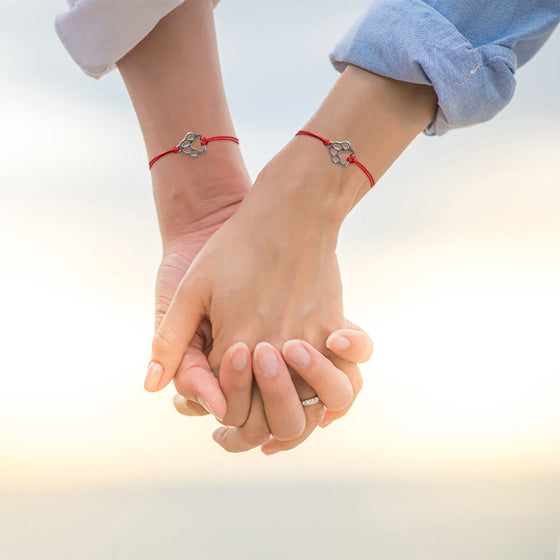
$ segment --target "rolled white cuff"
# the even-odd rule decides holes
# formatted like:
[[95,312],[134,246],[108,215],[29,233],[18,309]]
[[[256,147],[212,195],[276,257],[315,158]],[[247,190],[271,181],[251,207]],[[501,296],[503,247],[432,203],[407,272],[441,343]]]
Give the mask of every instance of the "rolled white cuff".
[[[71,9],[57,16],[55,23],[56,32],[69,54],[87,75],[98,78],[115,68],[115,64],[145,37],[146,37],[161,19],[185,0],[68,0]],[[215,6],[220,0],[214,0]]]

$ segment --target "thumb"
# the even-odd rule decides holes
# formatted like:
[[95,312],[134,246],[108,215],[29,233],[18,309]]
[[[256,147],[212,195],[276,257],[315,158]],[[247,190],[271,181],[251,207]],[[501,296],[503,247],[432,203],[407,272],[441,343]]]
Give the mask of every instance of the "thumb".
[[147,391],[154,392],[161,390],[172,380],[191,341],[204,315],[204,308],[202,294],[192,279],[186,276],[177,291],[155,334],[152,344],[152,353],[146,376],[144,386]]
[[360,327],[346,318],[346,328],[339,329],[330,333],[325,343],[326,347],[330,350],[337,356],[351,362],[358,363],[362,363],[366,362],[371,358],[374,348],[374,344],[370,336]]

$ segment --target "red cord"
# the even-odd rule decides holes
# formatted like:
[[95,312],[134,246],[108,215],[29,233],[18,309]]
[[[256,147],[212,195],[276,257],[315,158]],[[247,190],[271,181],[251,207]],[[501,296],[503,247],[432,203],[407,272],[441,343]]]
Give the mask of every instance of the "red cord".
[[238,144],[239,144],[239,139],[235,137],[231,136],[220,136],[208,137],[202,136],[201,140],[201,144],[204,145],[208,144],[210,142],[218,140],[226,140],[234,142]]
[[324,145],[329,146],[333,143],[331,141],[311,132],[303,130],[301,130],[296,133],[296,137],[298,135],[305,135],[313,137],[322,141]]
[[375,184],[375,181],[373,177],[369,171],[362,163],[358,161],[356,157],[353,154],[349,156],[347,161],[356,165],[362,170],[367,177],[372,188]]
[[[349,157],[347,158],[347,162],[354,164],[361,169],[368,179],[372,188],[375,184],[375,181],[373,177],[366,167],[358,160],[351,149],[351,145],[349,150],[340,150],[343,151],[350,151],[351,153]],[[314,133],[305,130],[301,130],[296,133],[296,136],[300,135],[304,135],[309,136],[315,138],[319,140],[326,146],[330,148],[334,144],[342,144],[342,142],[333,142]],[[333,154],[329,150],[333,163],[337,163],[333,158]]]
[[149,165],[150,170],[151,168],[156,161],[162,157],[170,153],[176,153],[179,151],[179,147],[175,146],[174,148],[170,149],[159,154],[150,160]]
[[[171,153],[177,153],[182,150],[182,145],[184,144],[190,148],[196,155],[191,157],[196,157],[206,151],[206,147],[203,151],[193,147],[192,144],[198,136],[200,139],[200,144],[205,147],[209,142],[224,140],[233,142],[239,145],[239,139],[232,136],[219,136],[209,137],[189,132],[181,142],[176,146],[157,155],[150,160],[149,167],[151,169],[155,162],[164,156]],[[187,140],[187,136],[191,135],[193,136],[193,140]]]

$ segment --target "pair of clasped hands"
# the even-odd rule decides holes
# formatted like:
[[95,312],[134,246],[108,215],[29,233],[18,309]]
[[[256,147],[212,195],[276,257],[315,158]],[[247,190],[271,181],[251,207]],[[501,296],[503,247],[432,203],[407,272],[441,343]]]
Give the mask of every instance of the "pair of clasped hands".
[[[338,230],[345,213],[338,200],[325,200],[325,192],[342,188],[339,174],[332,172],[329,158],[321,144],[307,138],[296,138],[265,167],[250,190],[247,177],[241,174],[220,187],[222,193],[238,193],[214,210],[192,231],[166,246],[157,284],[158,321],[145,386],[148,391],[159,391],[172,380],[179,394],[173,399],[176,409],[186,415],[213,414],[224,426],[216,430],[213,437],[224,449],[233,452],[245,451],[259,446],[266,455],[293,448],[306,439],[317,426],[326,426],[349,410],[363,384],[357,363],[368,360],[374,348],[368,335],[343,317],[342,288],[335,250]],[[227,157],[228,147],[214,143],[203,156],[187,163],[197,166],[211,151],[215,159]],[[301,402],[317,396],[320,402],[305,406]],[[316,160],[316,168],[309,168],[310,158]],[[167,158],[187,157],[173,154]]]
[[[336,254],[338,234],[346,215],[371,188],[367,175],[356,165],[334,165],[326,146],[314,137],[296,136],[264,167],[252,186],[238,145],[230,141],[212,142],[197,159],[171,152],[154,163],[151,173],[164,253],[156,284],[156,330],[145,385],[148,391],[159,391],[173,380],[176,388],[175,407],[185,415],[213,414],[224,426],[214,431],[214,439],[225,449],[234,453],[260,447],[266,455],[294,448],[320,426],[326,426],[349,411],[363,383],[357,364],[370,358],[373,345],[367,334],[344,318],[341,281]],[[150,160],[184,138],[188,131],[208,137],[235,135],[221,76],[211,2],[207,0],[188,0],[165,16],[140,43],[117,63],[139,119]],[[433,121],[438,103],[432,87],[396,81],[348,64],[317,110],[302,128],[334,141],[348,140],[368,172],[378,180],[420,131]],[[193,57],[192,44],[204,46]]]

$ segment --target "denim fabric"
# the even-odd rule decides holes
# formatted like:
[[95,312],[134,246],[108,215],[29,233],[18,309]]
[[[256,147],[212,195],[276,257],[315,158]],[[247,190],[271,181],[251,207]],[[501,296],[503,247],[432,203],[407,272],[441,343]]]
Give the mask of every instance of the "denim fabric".
[[536,54],[560,21],[560,0],[377,0],[371,4],[331,53],[331,59],[336,69],[340,71],[349,63],[373,72],[399,80],[432,85],[438,97],[439,106],[436,118],[425,131],[428,135],[440,135],[453,128],[468,126],[491,119],[511,100],[515,89],[514,71]]

